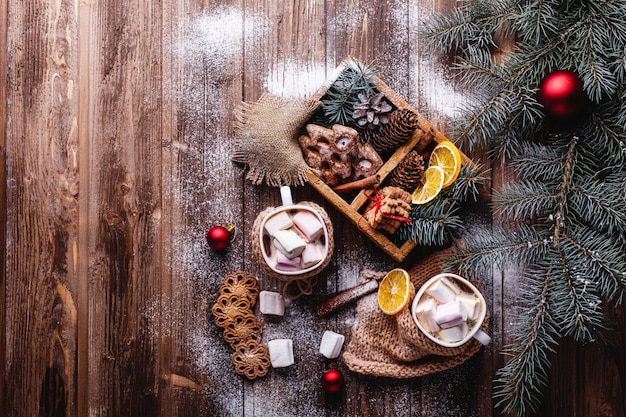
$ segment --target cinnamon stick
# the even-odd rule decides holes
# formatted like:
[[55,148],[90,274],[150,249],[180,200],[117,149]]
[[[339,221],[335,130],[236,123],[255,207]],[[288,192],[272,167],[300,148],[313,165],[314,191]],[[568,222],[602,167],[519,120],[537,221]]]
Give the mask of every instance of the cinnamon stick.
[[380,180],[377,174],[358,180],[338,185],[332,189],[337,193],[348,192],[368,188],[373,186],[378,185]]

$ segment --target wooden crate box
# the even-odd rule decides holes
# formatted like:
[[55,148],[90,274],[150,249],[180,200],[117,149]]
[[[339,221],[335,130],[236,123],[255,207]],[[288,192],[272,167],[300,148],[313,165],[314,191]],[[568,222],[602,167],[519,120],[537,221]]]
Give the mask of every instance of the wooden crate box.
[[[370,200],[365,190],[361,190],[356,196],[336,193],[321,177],[310,171],[308,175],[309,183],[328,201],[341,213],[364,233],[371,240],[393,259],[397,262],[402,262],[418,243],[410,239],[397,246],[386,233],[370,227],[363,227],[364,223],[369,226],[363,217],[365,209]],[[434,140],[437,143],[447,140],[445,136],[408,104],[404,99],[377,77],[372,77],[370,80],[377,90],[383,93],[386,99],[398,109],[406,108],[411,110],[417,114],[419,122],[418,127],[408,141],[400,147],[384,161],[383,165],[377,172],[380,184],[384,184],[387,177],[393,170],[406,156],[413,149],[421,152],[428,148]],[[355,58],[348,58],[342,62],[314,96],[315,99],[321,99],[343,71],[347,70]],[[467,156],[461,154],[465,163]]]

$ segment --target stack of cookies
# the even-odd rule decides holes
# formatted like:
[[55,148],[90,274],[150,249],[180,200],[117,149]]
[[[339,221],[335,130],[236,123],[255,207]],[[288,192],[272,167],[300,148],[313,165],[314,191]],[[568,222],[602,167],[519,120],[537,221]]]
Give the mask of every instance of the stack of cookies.
[[212,309],[214,323],[223,330],[223,337],[233,350],[231,357],[237,373],[246,377],[251,380],[266,375],[271,365],[269,352],[267,344],[261,343],[262,325],[253,312],[253,308],[257,301],[259,294],[259,289],[256,278],[242,271],[238,271],[225,277],[224,281],[219,290],[219,296]]

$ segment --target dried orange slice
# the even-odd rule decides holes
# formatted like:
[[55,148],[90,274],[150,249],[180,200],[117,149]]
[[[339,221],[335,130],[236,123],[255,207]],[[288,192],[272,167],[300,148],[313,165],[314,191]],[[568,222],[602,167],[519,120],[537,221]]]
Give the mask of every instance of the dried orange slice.
[[391,271],[384,277],[379,286],[378,293],[378,303],[383,313],[390,315],[395,315],[401,312],[408,306],[411,296],[415,292],[411,282],[409,273],[405,270],[400,268],[396,268]]
[[429,159],[429,166],[438,166],[443,169],[445,175],[444,176],[443,188],[450,186],[457,178],[460,172],[462,161],[461,154],[457,147],[450,141],[445,140],[439,143],[434,149]]
[[443,187],[445,174],[443,169],[436,165],[432,166],[429,166],[423,174],[421,182],[412,194],[412,203],[418,205],[427,203],[435,198],[439,194]]

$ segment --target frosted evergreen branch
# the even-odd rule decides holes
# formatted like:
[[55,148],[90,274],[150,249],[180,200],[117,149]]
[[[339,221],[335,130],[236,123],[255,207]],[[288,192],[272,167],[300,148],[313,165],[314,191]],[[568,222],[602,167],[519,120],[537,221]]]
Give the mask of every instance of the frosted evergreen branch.
[[555,268],[555,275],[554,280],[557,284],[552,291],[554,300],[553,308],[555,321],[559,322],[564,336],[572,336],[577,343],[587,343],[595,341],[601,330],[607,329],[603,324],[606,318],[602,310],[600,297],[597,290],[597,282],[590,278],[582,271],[577,271],[576,264],[571,262],[563,251],[559,250],[557,255],[559,264]]
[[349,126],[358,126],[352,116],[353,106],[358,100],[358,93],[374,93],[374,85],[371,80],[378,73],[373,66],[350,60],[347,64],[345,68],[333,83],[321,99],[323,111],[329,125],[338,124]]
[[539,180],[530,181],[530,179],[519,183],[509,184],[503,185],[501,189],[494,192],[494,212],[509,219],[530,218],[550,212],[556,207],[558,198],[554,190],[549,188],[545,183]]
[[576,146],[578,142],[578,137],[573,135],[565,160],[564,169],[558,201],[557,211],[554,224],[554,235],[553,244],[558,245],[559,241],[559,237],[562,221],[565,217],[565,209],[568,192],[571,186],[573,165],[575,160],[576,152]]
[[560,249],[565,254],[570,264],[574,265],[595,281],[601,294],[608,299],[621,302],[626,291],[626,254],[621,243],[591,229],[580,225],[577,229],[568,234],[563,233],[560,237]]
[[[540,403],[541,396],[547,385],[550,365],[549,352],[553,352],[557,343],[554,336],[558,336],[557,328],[550,315],[551,274],[540,271],[534,271],[539,273],[529,273],[525,275],[534,285],[524,285],[525,304],[532,306],[527,312],[522,311],[517,315],[518,321],[514,326],[515,335],[514,342],[505,349],[504,353],[510,357],[506,365],[499,369],[496,374],[494,398],[497,402],[497,407],[503,407],[503,412],[524,415],[529,411],[536,411]],[[541,277],[542,281],[538,282],[536,277]]]
[[468,230],[461,239],[462,243],[455,246],[455,254],[452,260],[448,263],[448,267],[468,276],[476,276],[492,272],[494,265],[502,267],[506,264],[520,267],[527,264],[532,260],[542,258],[551,244],[551,235],[545,231],[536,229],[522,224],[502,228],[498,227],[493,230]]
[[478,186],[488,180],[489,170],[486,170],[482,164],[477,163],[472,166],[468,164],[463,164],[458,177],[452,185],[445,190],[450,192],[449,193],[450,198],[463,202],[471,200],[476,201],[479,194]]
[[394,236],[397,240],[401,241],[412,240],[421,245],[430,246],[442,246],[447,243],[452,239],[452,232],[460,227],[462,224],[458,211],[458,205],[451,201],[443,198],[438,198],[437,200],[425,205],[412,205],[411,210],[408,217],[412,220],[411,224],[403,223]]

